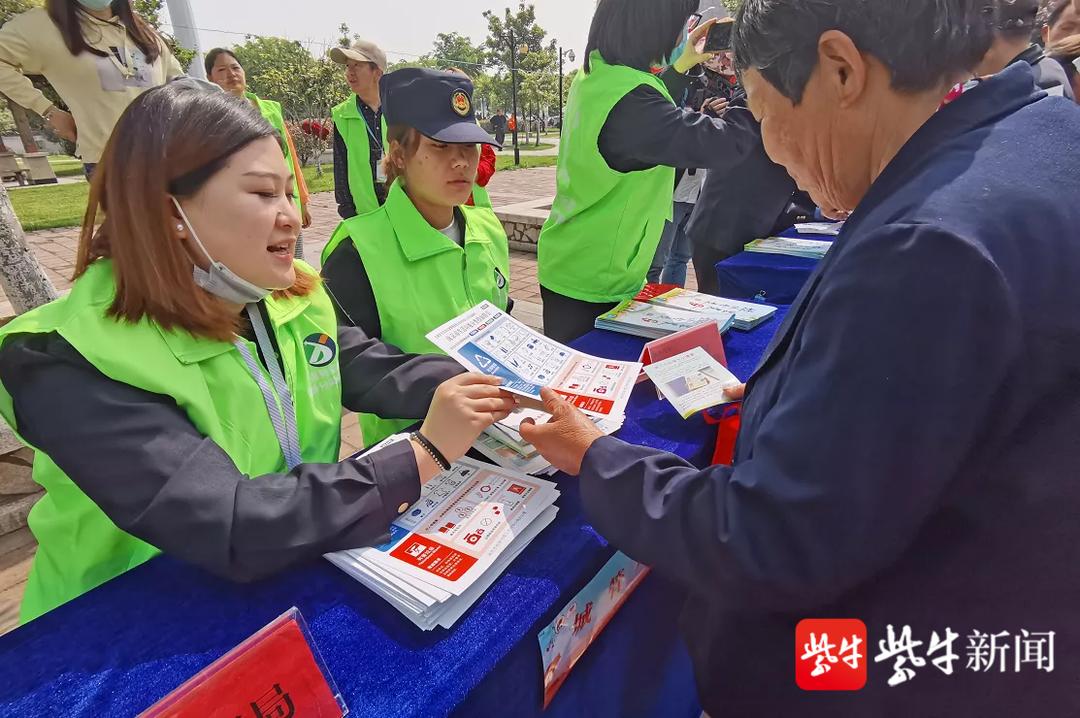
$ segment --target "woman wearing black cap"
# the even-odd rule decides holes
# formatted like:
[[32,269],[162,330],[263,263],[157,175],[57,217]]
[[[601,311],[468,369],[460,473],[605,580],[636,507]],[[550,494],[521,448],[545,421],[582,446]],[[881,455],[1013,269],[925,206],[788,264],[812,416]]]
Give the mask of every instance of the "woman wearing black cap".
[[[324,251],[322,275],[335,301],[341,323],[361,327],[369,337],[379,338],[406,351],[440,352],[424,335],[486,299],[504,310],[510,306],[508,240],[501,223],[490,207],[464,206],[474,189],[480,144],[499,146],[476,122],[472,104],[473,83],[463,74],[410,68],[385,75],[380,82],[381,100],[387,123],[388,152],[384,160],[389,187],[386,203],[376,211],[342,221]],[[365,415],[360,418],[365,444],[370,445],[397,431],[404,423]]]

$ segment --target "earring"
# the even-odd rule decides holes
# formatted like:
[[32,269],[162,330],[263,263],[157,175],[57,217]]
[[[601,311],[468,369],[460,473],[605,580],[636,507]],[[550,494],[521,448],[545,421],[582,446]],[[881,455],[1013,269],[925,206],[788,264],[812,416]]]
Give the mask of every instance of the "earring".
[[176,227],[177,231],[183,231],[184,227],[184,225],[182,224],[177,224]]

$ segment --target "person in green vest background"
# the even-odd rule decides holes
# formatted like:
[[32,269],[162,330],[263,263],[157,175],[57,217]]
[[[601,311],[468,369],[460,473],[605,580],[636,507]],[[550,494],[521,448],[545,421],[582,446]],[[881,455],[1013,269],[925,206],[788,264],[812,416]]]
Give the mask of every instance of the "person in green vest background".
[[347,48],[333,48],[329,53],[330,60],[345,67],[345,77],[352,92],[349,98],[332,109],[334,161],[335,196],[341,218],[346,219],[375,210],[385,201],[387,184],[382,171],[382,160],[386,147],[386,122],[383,117],[379,86],[387,65],[386,55],[376,44],[364,40],[358,40]]
[[[247,90],[246,74],[239,61],[231,51],[223,48],[214,48],[205,55],[204,62],[207,78],[231,94],[246,99],[251,102],[264,118],[277,130],[282,142],[287,166],[293,174],[295,193],[294,199],[301,219],[301,226],[306,229],[313,223],[309,207],[310,196],[291,134],[287,128],[280,103],[275,101],[262,99]],[[297,242],[295,256],[303,259],[303,241],[301,236]]]
[[[419,498],[421,486],[463,455],[484,428],[507,415],[514,403],[493,378],[465,373],[448,357],[407,354],[338,321],[315,270],[292,256],[300,224],[276,129],[237,98],[185,79],[141,94],[122,115],[100,163],[79,245],[74,286],[67,296],[18,317],[0,330],[0,415],[34,451],[34,478],[47,492],[30,513],[29,525],[39,544],[23,599],[21,619],[30,620],[163,552],[232,580],[251,581],[332,551],[382,543],[392,520]],[[339,462],[342,408],[425,420],[419,432],[372,453]]]
[[[373,212],[342,221],[323,252],[322,275],[339,311],[339,320],[408,352],[439,352],[425,334],[485,300],[510,311],[508,239],[490,204],[465,205],[474,189],[479,157],[478,145],[498,146],[493,138],[476,123],[472,99],[473,84],[464,74],[409,67],[383,76],[381,84],[382,105],[388,125],[388,152],[384,164],[390,183],[385,205]],[[401,424],[370,415],[360,417],[365,442],[370,445],[397,431]]]
[[[700,49],[716,18],[690,29],[691,15],[698,8],[698,0],[600,0],[591,25],[583,70],[575,79],[568,97],[557,174],[557,195],[539,239],[538,272],[543,304],[545,334],[559,341],[569,341],[592,329],[597,316],[640,292],[667,221],[671,219],[676,166],[732,172],[760,138],[752,127],[752,116],[735,123],[678,107],[672,97],[684,97],[690,80],[684,74],[714,55]],[[668,67],[659,78],[649,71],[656,64]]]

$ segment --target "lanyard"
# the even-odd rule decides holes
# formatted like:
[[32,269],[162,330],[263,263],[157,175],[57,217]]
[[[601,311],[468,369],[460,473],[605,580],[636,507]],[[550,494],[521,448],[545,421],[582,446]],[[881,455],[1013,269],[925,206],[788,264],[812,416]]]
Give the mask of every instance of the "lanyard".
[[259,387],[287,466],[290,471],[302,462],[293,401],[289,387],[282,374],[280,366],[267,330],[257,305],[249,304],[246,309],[256,337],[256,341],[266,362],[274,388],[270,386],[246,343],[238,337],[234,342],[249,372]]
[[[361,113],[361,118],[363,121],[369,135],[379,151],[380,157],[383,153],[383,145],[381,140],[372,129],[365,116]],[[375,112],[374,117],[376,125],[380,124],[380,114]]]

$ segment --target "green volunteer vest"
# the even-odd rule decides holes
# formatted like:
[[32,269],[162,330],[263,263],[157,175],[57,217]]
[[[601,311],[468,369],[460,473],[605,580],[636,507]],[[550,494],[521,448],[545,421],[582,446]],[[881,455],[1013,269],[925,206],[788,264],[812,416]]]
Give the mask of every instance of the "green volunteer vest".
[[[371,283],[381,326],[381,340],[412,353],[442,353],[426,336],[430,331],[486,300],[503,309],[507,308],[509,285],[508,239],[500,221],[490,208],[460,206],[466,225],[463,249],[430,225],[417,210],[399,182],[394,182],[390,188],[386,202],[379,210],[341,222],[324,251],[323,263],[340,243],[349,239],[358,253]],[[408,421],[388,421],[372,415],[361,415],[360,422],[365,445],[370,446],[414,422]]]
[[651,87],[670,100],[670,95],[662,82],[653,75],[626,66],[606,64],[598,51],[590,55],[591,72],[578,74],[569,93],[557,173],[557,194],[548,219],[540,232],[538,252],[538,278],[541,285],[560,294],[587,302],[615,302],[634,297],[643,285],[666,221],[672,218],[672,192],[676,170],[662,165],[645,171],[621,173],[610,168],[598,150],[599,135],[612,109],[622,98],[639,86]]
[[474,184],[472,196],[473,198],[473,206],[478,207],[492,208],[492,202],[489,194],[486,189],[478,184]]
[[[344,140],[347,150],[347,166],[349,186],[356,210],[359,215],[365,214],[379,208],[379,203],[374,188],[375,179],[372,175],[370,163],[370,136],[366,122],[357,107],[357,96],[352,94],[346,100],[332,109],[332,118],[335,127]],[[387,129],[385,116],[382,120],[382,135],[381,140],[384,153],[388,145],[386,137]]]
[[[57,332],[105,376],[149,392],[172,397],[198,430],[219,445],[248,477],[286,471],[285,461],[258,386],[233,344],[196,337],[182,331],[167,331],[146,318],[135,324],[117,321],[106,314],[116,292],[111,260],[98,260],[75,283],[69,295],[16,318],[0,330],[0,345],[12,334]],[[28,524],[39,543],[21,607],[21,621],[29,621],[157,555],[160,550],[120,530],[64,473],[46,454],[36,451],[32,476],[47,492],[30,512]],[[265,300],[293,396],[303,460],[316,463],[337,462],[340,442],[341,386],[336,347],[336,319],[330,299],[321,286],[306,297]],[[0,415],[18,432],[9,392],[0,384]],[[298,271],[315,272],[312,268],[298,261]],[[259,356],[254,343],[248,342],[253,356]]]
[[[255,104],[260,113],[277,131],[281,139],[282,148],[285,158],[287,170],[290,174],[294,172],[294,159],[289,144],[287,130],[280,103],[274,101],[261,99],[253,93],[247,92],[244,96]],[[302,217],[302,206],[298,189],[295,193],[294,200],[298,212]]]

